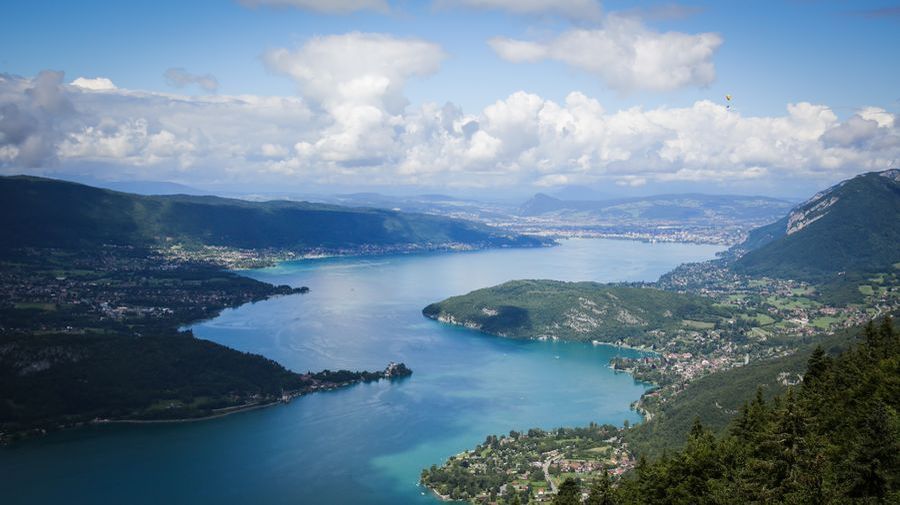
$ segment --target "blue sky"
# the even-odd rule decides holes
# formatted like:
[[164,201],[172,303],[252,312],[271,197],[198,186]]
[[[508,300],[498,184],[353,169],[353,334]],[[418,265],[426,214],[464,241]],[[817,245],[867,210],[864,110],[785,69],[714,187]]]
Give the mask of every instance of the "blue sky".
[[[0,165],[5,173],[83,174],[105,179],[167,179],[198,185],[232,184],[287,185],[333,189],[384,189],[481,191],[499,186],[522,192],[568,185],[615,186],[634,192],[681,190],[785,193],[786,182],[798,193],[863,171],[887,168],[898,154],[896,116],[900,111],[900,6],[886,2],[805,1],[763,2],[640,2],[453,0],[434,2],[389,2],[347,13],[321,13],[331,2],[296,0],[297,6],[245,5],[234,1],[74,2],[33,1],[4,6],[0,45],[0,72],[9,74],[3,99],[41,123],[41,156],[25,156],[26,148],[13,142],[10,125],[0,139]],[[281,97],[302,102],[291,116],[279,116],[271,143],[263,139],[223,158],[218,143],[233,145],[241,132],[208,123],[225,106],[236,125],[244,108],[231,97]],[[613,32],[618,51],[647,38],[683,35],[684,49],[668,55],[707,50],[681,65],[653,62],[648,75],[695,73],[681,82],[648,79],[645,70],[610,70],[618,60],[605,58],[602,43]],[[575,111],[566,101],[573,91],[601,106],[579,128],[591,130],[563,152],[552,147],[565,142],[545,132],[565,129],[554,105]],[[329,96],[315,85],[338,87],[355,79],[353,59],[368,50],[377,51],[365,75],[382,76],[390,85],[382,94]],[[30,104],[27,92],[44,70],[64,71],[55,85],[82,120]],[[734,144],[729,152],[685,151],[707,137],[697,125],[722,120],[712,133],[734,128],[722,141]],[[388,59],[378,64],[377,50],[395,42],[427,54],[399,69]],[[458,109],[455,117],[440,116],[448,132],[431,131],[428,104],[449,104]],[[340,66],[311,62],[303,51],[317,36]],[[218,86],[190,84],[178,87],[164,77],[168,69],[180,69],[188,83],[193,76],[211,77]],[[117,88],[91,93],[71,84],[76,77],[109,79]],[[828,109],[806,111],[821,122],[814,126],[787,106],[806,103]],[[530,52],[503,53],[492,41],[524,43]],[[724,94],[734,97],[727,116],[701,106],[707,102],[725,109]],[[304,76],[338,71],[341,75],[324,84]],[[429,166],[427,155],[443,158],[461,157],[443,167]],[[190,113],[166,114],[196,98]],[[252,124],[268,114],[255,108],[245,122]],[[341,53],[347,43],[364,45],[360,53]],[[462,133],[462,126],[475,121],[480,134]],[[281,49],[287,55],[276,65],[270,56]],[[344,1],[364,7],[380,0]],[[778,137],[808,127],[798,138]],[[634,109],[658,114],[617,114]],[[403,98],[405,109],[386,105]],[[504,111],[484,109],[503,101]],[[212,96],[229,103],[209,105]],[[524,14],[515,5],[534,5]],[[550,7],[569,4],[567,13]],[[254,0],[286,4],[293,0]],[[577,62],[568,56],[583,53]]]

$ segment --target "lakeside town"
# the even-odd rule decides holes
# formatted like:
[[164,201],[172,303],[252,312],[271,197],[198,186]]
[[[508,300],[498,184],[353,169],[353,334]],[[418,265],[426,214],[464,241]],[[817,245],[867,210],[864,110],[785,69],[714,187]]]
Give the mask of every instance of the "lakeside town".
[[463,500],[475,503],[515,503],[544,503],[552,501],[560,484],[568,478],[576,478],[588,481],[620,475],[634,467],[636,463],[622,438],[624,429],[592,423],[588,427],[563,428],[547,431],[535,428],[524,432],[510,431],[508,435],[489,435],[484,442],[473,449],[452,456],[440,467],[435,465],[422,471],[421,482],[443,500]]
[[277,295],[307,292],[308,288],[293,288],[286,286],[272,286],[224,271],[217,265],[195,260],[167,257],[147,250],[128,247],[106,246],[86,254],[74,254],[68,251],[51,249],[23,249],[0,270],[0,309],[3,315],[0,331],[46,334],[63,333],[122,333],[136,335],[149,332],[167,333],[180,324],[213,316],[224,307],[231,307]]
[[[280,262],[336,257],[359,256],[373,256],[397,254],[407,254],[433,252],[455,252],[479,250],[490,246],[456,242],[446,242],[444,243],[416,243],[392,245],[374,245],[366,244],[350,247],[311,247],[300,250],[267,248],[251,249],[221,246],[175,244],[168,247],[155,249],[156,253],[168,259],[181,262],[203,262],[231,270],[241,270],[270,267]],[[545,245],[554,245],[553,241],[549,238]]]
[[601,238],[621,240],[632,240],[651,243],[685,243],[730,246],[741,242],[752,227],[747,225],[685,225],[681,223],[653,223],[641,225],[615,224],[592,225],[588,224],[573,224],[568,220],[553,220],[530,218],[518,218],[514,220],[504,220],[496,224],[523,234],[548,237],[556,239],[579,238]]

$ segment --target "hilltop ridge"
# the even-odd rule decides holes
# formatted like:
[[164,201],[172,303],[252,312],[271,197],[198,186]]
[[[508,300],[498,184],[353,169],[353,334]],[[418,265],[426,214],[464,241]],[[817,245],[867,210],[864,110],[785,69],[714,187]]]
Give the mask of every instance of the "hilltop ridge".
[[437,249],[441,248],[530,247],[545,245],[546,241],[462,220],[437,216],[368,208],[350,208],[333,205],[285,201],[252,202],[211,196],[171,195],[145,196],[100,189],[75,183],[28,176],[0,177],[0,226],[5,238],[2,248],[31,247],[79,248],[106,245],[146,247],[179,243],[252,249],[279,248],[294,250],[325,249],[351,249],[364,247]]
[[734,248],[739,253],[745,253],[731,265],[736,272],[749,275],[763,275],[810,280],[817,280],[847,271],[889,271],[900,259],[900,186],[900,169],[866,173],[844,181],[818,193],[776,222],[752,231],[745,242]]

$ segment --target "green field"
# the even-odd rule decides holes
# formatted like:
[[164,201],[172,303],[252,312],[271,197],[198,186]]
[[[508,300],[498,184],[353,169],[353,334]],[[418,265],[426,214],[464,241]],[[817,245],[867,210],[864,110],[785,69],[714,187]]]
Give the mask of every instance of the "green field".
[[682,323],[685,326],[694,329],[702,330],[715,328],[715,323],[711,322],[698,321],[688,320],[683,320]]
[[811,321],[812,325],[820,329],[825,330],[829,328],[833,324],[837,323],[842,320],[836,317],[826,316],[816,318]]
[[756,327],[750,330],[750,336],[761,339],[765,339],[772,335],[770,332],[761,328]]
[[808,298],[797,296],[793,297],[771,296],[766,298],[766,302],[780,310],[809,309],[820,306],[821,304]]
[[752,316],[741,314],[740,317],[741,319],[755,322],[757,326],[767,326],[773,324],[776,320],[767,314],[762,313],[758,313]]

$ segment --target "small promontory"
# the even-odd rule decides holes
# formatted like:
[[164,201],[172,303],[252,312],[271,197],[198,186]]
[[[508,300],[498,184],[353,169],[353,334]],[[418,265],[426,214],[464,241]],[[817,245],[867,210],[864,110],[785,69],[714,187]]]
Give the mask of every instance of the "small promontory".
[[422,310],[425,316],[442,322],[464,326],[497,336],[522,339],[555,339],[652,347],[672,331],[696,326],[712,327],[722,319],[730,316],[729,309],[713,305],[711,300],[698,296],[664,291],[652,288],[590,282],[567,282],[548,280],[517,280],[454,297],[427,306]]

